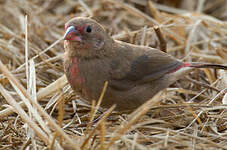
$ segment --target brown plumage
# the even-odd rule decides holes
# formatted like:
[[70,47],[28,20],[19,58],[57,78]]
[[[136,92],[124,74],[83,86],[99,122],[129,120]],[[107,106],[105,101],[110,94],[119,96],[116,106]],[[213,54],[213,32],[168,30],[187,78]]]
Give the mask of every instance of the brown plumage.
[[105,81],[108,81],[108,87],[102,102],[102,107],[109,107],[114,104],[117,104],[117,110],[131,110],[136,108],[152,97],[158,92],[163,89],[166,88],[186,73],[189,72],[182,70],[186,67],[195,67],[199,68],[208,67],[227,69],[226,66],[195,63],[184,63],[159,50],[143,46],[134,45],[114,40],[107,34],[102,26],[94,20],[87,18],[78,17],[72,19],[65,24],[66,32],[64,37],[65,39],[65,51],[64,66],[66,75],[69,82],[74,91],[78,93],[83,98],[89,101],[98,99],[104,85]]

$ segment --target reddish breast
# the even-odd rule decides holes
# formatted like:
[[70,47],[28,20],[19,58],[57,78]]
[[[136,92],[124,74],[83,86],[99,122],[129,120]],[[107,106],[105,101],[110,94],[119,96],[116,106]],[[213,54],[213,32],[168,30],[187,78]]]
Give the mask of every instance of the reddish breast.
[[84,79],[82,76],[81,78],[79,66],[78,64],[78,60],[77,57],[74,57],[72,60],[71,64],[69,66],[68,71],[70,72],[68,78],[69,82],[73,88],[73,86],[82,86],[83,82],[84,84]]

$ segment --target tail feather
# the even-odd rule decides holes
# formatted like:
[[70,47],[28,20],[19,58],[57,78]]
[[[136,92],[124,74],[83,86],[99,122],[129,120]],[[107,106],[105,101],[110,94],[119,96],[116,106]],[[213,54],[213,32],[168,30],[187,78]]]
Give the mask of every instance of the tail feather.
[[196,63],[192,62],[194,63],[185,63],[184,65],[187,67],[202,68],[207,68],[220,69],[227,70],[227,66],[225,65],[214,64],[202,63]]

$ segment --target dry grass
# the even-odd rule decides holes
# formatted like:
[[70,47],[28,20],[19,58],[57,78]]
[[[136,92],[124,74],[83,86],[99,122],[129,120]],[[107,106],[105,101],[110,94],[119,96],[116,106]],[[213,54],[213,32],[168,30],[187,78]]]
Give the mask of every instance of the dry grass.
[[[100,120],[94,125],[90,122],[102,115],[98,109],[102,99],[102,94],[97,104],[95,100],[91,105],[83,102],[71,89],[67,83],[63,70],[62,61],[64,51],[62,37],[64,30],[64,23],[74,16],[91,16],[106,27],[108,32],[116,39],[140,45],[145,45],[161,49],[180,59],[188,61],[199,61],[223,64],[227,64],[227,36],[226,7],[226,1],[220,0],[214,2],[200,0],[196,6],[194,0],[188,5],[186,0],[181,3],[177,1],[167,1],[163,4],[144,0],[129,0],[125,2],[114,0],[80,0],[76,1],[70,0],[61,1],[57,0],[44,1],[34,0],[30,1],[22,0],[16,0],[4,1],[0,0],[0,68],[1,72],[0,79],[0,150],[9,149],[47,149],[120,149],[227,149],[227,71],[205,69],[193,71],[186,77],[160,93],[136,110],[130,114],[113,111],[115,106],[101,111],[105,112]],[[203,11],[220,18],[220,20],[212,16],[201,14]],[[102,93],[105,94],[106,83]]]

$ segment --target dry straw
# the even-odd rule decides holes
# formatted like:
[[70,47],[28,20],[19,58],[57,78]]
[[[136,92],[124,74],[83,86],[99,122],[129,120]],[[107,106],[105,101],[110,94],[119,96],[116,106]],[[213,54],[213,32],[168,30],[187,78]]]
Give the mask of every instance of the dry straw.
[[[108,85],[106,82],[99,100],[91,104],[87,104],[71,90],[64,75],[62,63],[64,50],[62,36],[64,32],[64,23],[74,16],[83,16],[92,17],[105,26],[114,39],[129,42],[134,44],[155,47],[170,54],[179,59],[190,61],[200,61],[212,63],[227,64],[227,34],[226,13],[226,0],[215,1],[209,0],[192,1],[188,4],[186,0],[180,1],[168,1],[173,5],[144,0],[130,0],[126,2],[118,0],[105,0],[95,1],[91,0],[39,1],[13,0],[9,1],[0,1],[0,73],[0,149],[42,149],[55,149],[59,150],[66,149],[143,149],[208,149],[227,149],[227,113],[226,108],[227,94],[227,71],[206,69],[200,70],[190,70],[191,73],[167,89],[158,94],[132,113],[114,112],[115,105],[106,110],[99,108]],[[177,8],[171,6],[182,6]],[[214,15],[220,19],[211,16]]]

